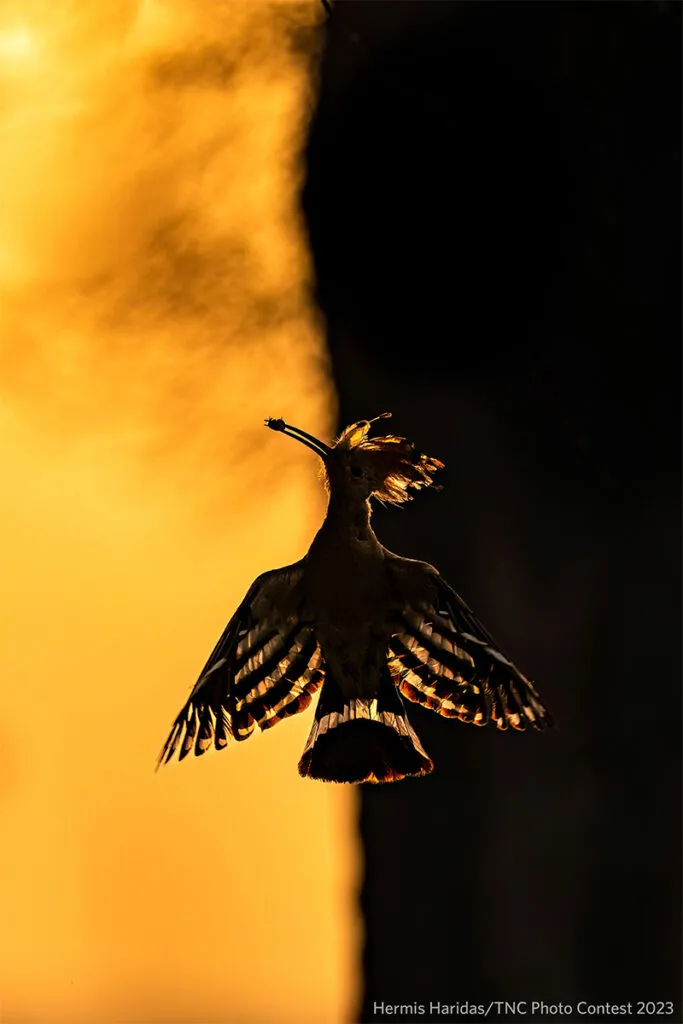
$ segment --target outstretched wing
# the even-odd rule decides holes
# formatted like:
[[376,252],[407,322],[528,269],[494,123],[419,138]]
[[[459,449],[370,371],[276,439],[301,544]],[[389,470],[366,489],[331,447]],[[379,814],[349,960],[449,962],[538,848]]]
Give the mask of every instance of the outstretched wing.
[[398,627],[389,644],[389,664],[401,693],[406,697],[445,716],[482,726],[492,722],[501,730],[511,728],[522,731],[529,727],[542,730],[554,724],[552,718],[533,685],[499,649],[496,643],[463,600],[439,575],[434,573],[435,595],[433,599],[419,601],[416,607],[406,606],[400,615]]
[[321,651],[312,626],[302,615],[301,583],[304,565],[303,560],[289,566],[264,573],[256,579],[222,634],[181,712],[177,717],[159,757],[157,767],[169,761],[177,751],[180,761],[194,748],[195,755],[200,756],[213,744],[219,751],[227,745],[229,736],[240,742],[251,735],[256,725],[263,731],[285,718],[306,708],[322,682]]

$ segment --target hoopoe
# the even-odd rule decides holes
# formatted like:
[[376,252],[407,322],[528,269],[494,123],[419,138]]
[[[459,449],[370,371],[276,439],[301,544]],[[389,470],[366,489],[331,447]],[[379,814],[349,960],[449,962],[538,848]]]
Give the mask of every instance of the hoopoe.
[[398,556],[382,546],[371,527],[371,498],[396,506],[411,499],[416,491],[435,485],[433,475],[444,463],[420,453],[408,440],[393,435],[369,438],[371,424],[391,413],[349,425],[331,446],[280,419],[266,419],[267,426],[307,445],[322,459],[329,497],[326,517],[307,554],[298,562],[259,575],[228,624],[170,732],[156,766],[168,762],[177,751],[180,761],[193,750],[198,757],[213,744],[220,751],[231,737],[239,742],[309,707],[315,693],[321,689],[313,726],[298,767],[301,775],[329,782],[388,782],[431,773],[433,764],[408,720],[403,697],[450,718],[482,726],[492,722],[499,729],[545,729],[553,722],[532,683],[506,658],[466,604],[430,564]]

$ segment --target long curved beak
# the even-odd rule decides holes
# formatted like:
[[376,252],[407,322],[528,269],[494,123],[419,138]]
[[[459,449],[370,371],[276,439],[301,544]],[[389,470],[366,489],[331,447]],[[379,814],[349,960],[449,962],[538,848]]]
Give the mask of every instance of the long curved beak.
[[266,426],[273,430],[282,432],[305,445],[315,452],[324,460],[331,453],[331,447],[306,432],[288,424],[283,419],[277,418],[268,418],[264,421]]

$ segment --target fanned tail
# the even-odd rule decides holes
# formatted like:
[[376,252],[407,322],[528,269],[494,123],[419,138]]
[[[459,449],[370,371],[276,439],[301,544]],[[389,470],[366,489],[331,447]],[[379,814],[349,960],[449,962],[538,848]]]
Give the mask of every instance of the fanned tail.
[[302,776],[329,782],[384,782],[397,781],[408,776],[428,775],[434,767],[408,720],[404,705],[387,666],[383,666],[379,692],[375,697],[345,697],[328,668],[316,712],[314,723],[298,767]]

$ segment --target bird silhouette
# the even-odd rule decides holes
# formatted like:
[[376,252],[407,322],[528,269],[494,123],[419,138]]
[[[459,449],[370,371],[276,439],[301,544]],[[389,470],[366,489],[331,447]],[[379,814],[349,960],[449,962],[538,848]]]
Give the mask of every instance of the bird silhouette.
[[501,651],[467,605],[431,564],[398,556],[382,546],[371,527],[371,498],[398,506],[434,483],[433,476],[444,464],[417,451],[413,443],[394,435],[369,438],[371,424],[392,414],[385,414],[347,426],[331,446],[278,418],[265,420],[267,426],[305,444],[322,459],[329,498],[326,517],[307,554],[296,563],[263,573],[254,582],[220,638],[160,752],[157,768],[177,754],[180,761],[192,751],[201,756],[212,744],[220,751],[230,740],[247,740],[257,725],[262,731],[309,706],[317,690],[321,690],[312,729],[299,764],[300,775],[329,782],[387,782],[431,773],[433,764],[408,720],[403,697],[443,716],[480,726],[492,723],[499,729],[542,730],[554,723],[534,686]]

